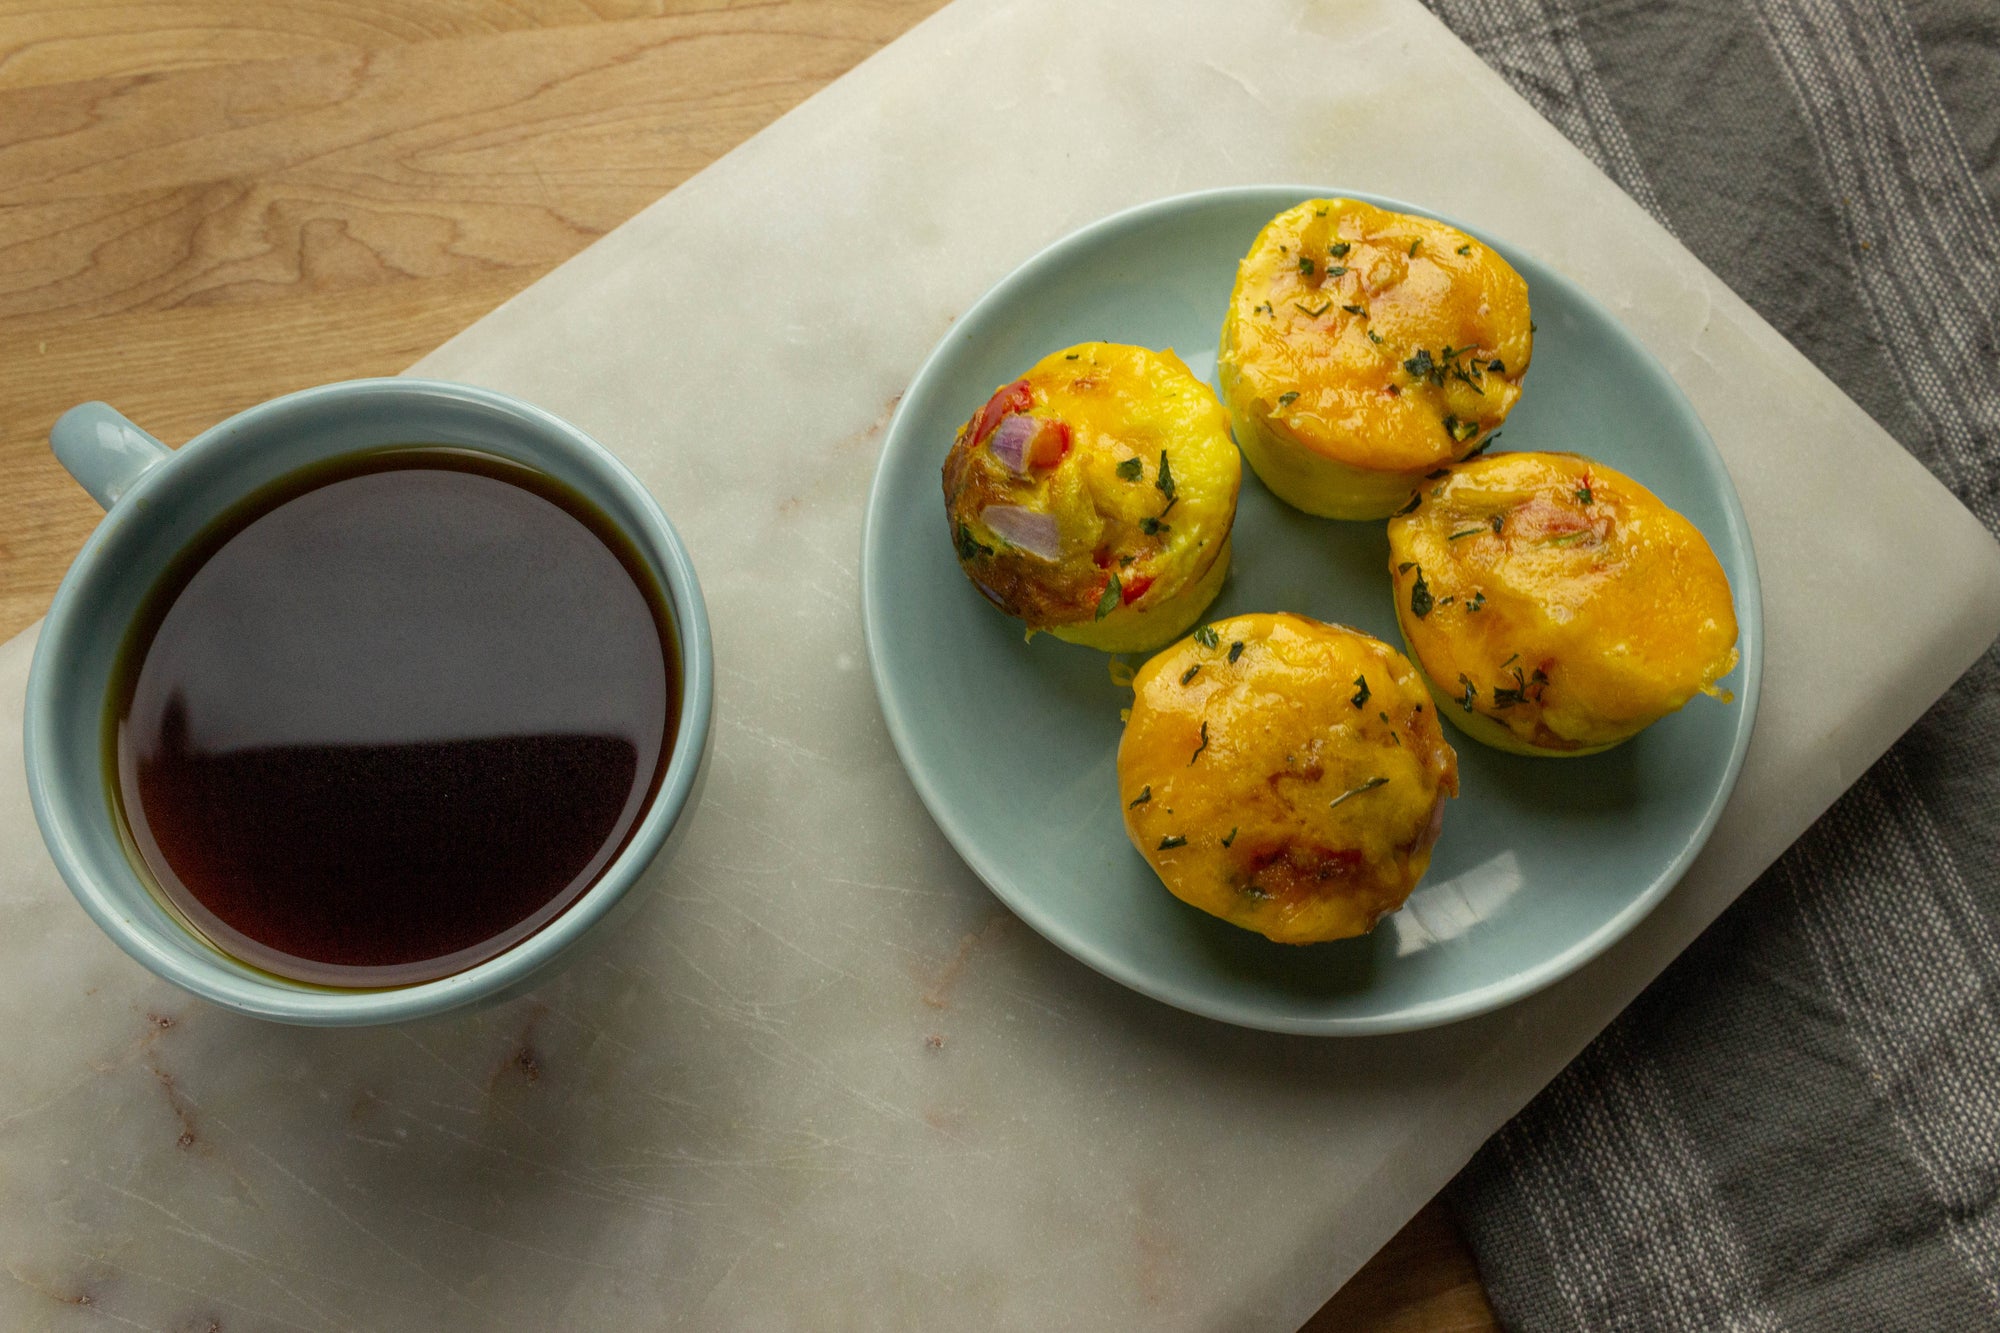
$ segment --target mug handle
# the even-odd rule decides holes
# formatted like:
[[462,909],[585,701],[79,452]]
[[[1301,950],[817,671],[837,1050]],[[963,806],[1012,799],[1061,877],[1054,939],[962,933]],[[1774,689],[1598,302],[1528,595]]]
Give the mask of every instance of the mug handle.
[[59,462],[85,490],[107,511],[146,472],[172,456],[170,449],[105,403],[94,401],[80,404],[63,413],[50,430],[50,443]]

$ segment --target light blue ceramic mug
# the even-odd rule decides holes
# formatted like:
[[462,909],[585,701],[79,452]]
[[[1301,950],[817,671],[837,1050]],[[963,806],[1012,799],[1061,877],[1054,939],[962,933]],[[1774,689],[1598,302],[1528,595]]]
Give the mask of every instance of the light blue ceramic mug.
[[[493,391],[448,383],[399,378],[341,382],[274,399],[222,422],[174,451],[102,403],[85,403],[62,416],[50,435],[58,459],[108,512],[66,574],[42,627],[27,692],[24,753],[33,808],[55,863],[83,907],[123,949],[160,976],[210,1001],[253,1016],[309,1025],[367,1025],[424,1016],[521,991],[621,902],[640,874],[668,848],[696,800],[710,736],[714,673],[709,628],[693,565],[671,524],[643,485],[603,447],[574,427],[524,402]],[[108,693],[121,646],[152,585],[174,556],[240,500],[302,467],[360,452],[410,443],[472,448],[532,467],[566,484],[608,516],[644,557],[665,596],[679,648],[682,683],[675,747],[660,787],[623,850],[584,894],[547,925],[491,960],[442,979],[382,990],[333,989],[276,977],[220,952],[167,911],[125,849],[103,742]]]

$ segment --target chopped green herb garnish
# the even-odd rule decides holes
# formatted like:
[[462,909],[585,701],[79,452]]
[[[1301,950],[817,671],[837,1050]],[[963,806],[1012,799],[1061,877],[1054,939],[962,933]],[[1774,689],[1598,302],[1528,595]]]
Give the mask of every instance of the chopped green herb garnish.
[[1379,345],[1383,343],[1383,338],[1372,329],[1367,331],[1367,336],[1375,343]]
[[1496,513],[1489,516],[1488,522],[1491,529],[1495,534],[1499,534],[1502,530],[1503,526],[1503,514]]
[[1472,599],[1465,604],[1468,613],[1476,612],[1482,609],[1485,602],[1483,591],[1476,591]]
[[1317,318],[1323,315],[1331,308],[1333,303],[1329,300],[1324,302],[1316,309],[1310,309],[1300,302],[1293,302],[1294,306],[1302,312],[1312,318]]
[[1462,256],[1469,254],[1471,248],[1468,243],[1457,248],[1456,253]]
[[1225,848],[1230,847],[1235,839],[1239,830],[1239,827],[1232,827],[1230,833],[1220,840],[1220,845]]
[[1155,485],[1171,502],[1175,497],[1175,484],[1172,476],[1168,453],[1162,449]]
[[1483,395],[1480,363],[1475,360],[1461,364],[1461,359],[1467,356],[1471,348],[1446,345],[1434,355],[1421,347],[1415,355],[1403,363],[1414,379],[1427,379],[1434,385],[1442,387],[1448,377],[1457,379]]
[[1500,664],[1500,669],[1504,670],[1519,659],[1519,654],[1517,651]]
[[1216,648],[1219,642],[1217,634],[1211,625],[1204,625],[1196,630],[1193,635],[1195,641],[1203,647],[1210,649]]
[[1342,307],[1345,312],[1364,318],[1368,317],[1365,308],[1358,304],[1346,304]]
[[1188,668],[1183,674],[1181,678],[1181,684],[1184,686],[1190,683],[1193,678],[1201,669],[1202,664],[1196,663]]
[[1259,313],[1267,315],[1274,315],[1274,308],[1268,301],[1253,307],[1253,313]]
[[1141,793],[1128,804],[1128,809],[1147,803],[1152,799],[1150,784],[1142,788]]
[[1190,767],[1209,746],[1208,722],[1204,721],[1201,726],[1200,733],[1200,743],[1191,756],[1189,762]]
[[1497,374],[1506,374],[1506,369],[1504,363],[1497,358],[1488,363],[1487,369],[1491,372]]
[[1526,701],[1527,684],[1519,667],[1515,667],[1512,673],[1515,683],[1512,687],[1496,686],[1492,690],[1494,706],[1500,708],[1509,707]]
[[1469,421],[1461,422],[1455,416],[1447,415],[1444,420],[1444,425],[1447,432],[1455,442],[1463,443],[1469,441],[1479,433],[1480,427],[1478,423]]
[[1467,676],[1461,673],[1459,679],[1464,688],[1464,692],[1458,701],[1464,711],[1471,712],[1476,695],[1476,688]]
[[1419,566],[1410,597],[1411,612],[1420,619],[1426,617],[1433,608],[1433,598]]
[[1338,265],[1330,265],[1324,270],[1327,277],[1336,277],[1343,276],[1349,271],[1347,267]]
[[1538,325],[1531,318],[1530,325],[1530,332],[1532,334],[1538,331]]
[[1116,475],[1124,480],[1131,481],[1140,479],[1143,473],[1143,459],[1134,457],[1120,462],[1115,469]]
[[1170,529],[1170,525],[1152,516],[1142,517],[1139,525],[1143,533],[1150,536]]
[[1483,525],[1452,532],[1449,536],[1447,541],[1455,541],[1468,536],[1478,535],[1489,530]]
[[1297,260],[1299,273],[1306,275],[1312,275],[1315,271],[1314,260],[1302,255]]
[[1280,395],[1277,401],[1280,406],[1288,406],[1300,396],[1297,391],[1289,391]]
[[1576,489],[1575,496],[1580,504],[1589,505],[1593,503],[1594,497],[1590,487],[1587,482]]
[[1353,707],[1358,709],[1365,705],[1370,696],[1370,690],[1364,675],[1358,675],[1354,682],[1357,687],[1357,692],[1352,696],[1350,701]]
[[1408,561],[1403,561],[1397,567],[1397,572],[1399,575],[1417,567],[1416,562]]
[[1176,835],[1170,835],[1162,838],[1158,845],[1157,850],[1168,850],[1185,846],[1188,840],[1183,836]]
[[1421,242],[1420,238],[1412,241],[1408,252],[1410,257],[1415,257],[1419,246]]
[[1350,243],[1343,241],[1334,243],[1329,248],[1329,253],[1336,258],[1345,257],[1351,249]]
[[1549,546],[1560,546],[1572,544],[1584,538],[1592,535],[1588,530],[1567,533],[1547,539],[1541,544]]
[[956,541],[957,550],[961,560],[971,560],[978,554],[993,555],[993,548],[977,541],[973,536],[966,524],[960,523],[957,528]]
[[1239,640],[1232,642],[1228,655],[1228,661],[1233,664],[1238,660],[1244,648],[1244,642]]
[[1095,613],[1095,620],[1102,620],[1118,605],[1122,594],[1122,585],[1118,576],[1113,573],[1099,601]]
[[1329,808],[1337,807],[1352,797],[1385,785],[1390,780],[1385,776],[1376,776],[1365,780],[1358,785],[1349,789],[1329,802]]

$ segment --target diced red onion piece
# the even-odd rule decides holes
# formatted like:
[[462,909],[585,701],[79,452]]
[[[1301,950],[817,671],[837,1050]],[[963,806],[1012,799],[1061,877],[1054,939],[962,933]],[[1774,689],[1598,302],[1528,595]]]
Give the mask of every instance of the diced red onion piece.
[[1010,415],[1001,421],[990,437],[988,446],[996,457],[1017,475],[1027,471],[1027,451],[1039,428],[1035,418],[1023,415]]
[[1053,561],[1060,555],[1060,537],[1054,516],[1014,505],[991,505],[982,511],[981,519],[988,528],[1010,544],[1042,559]]

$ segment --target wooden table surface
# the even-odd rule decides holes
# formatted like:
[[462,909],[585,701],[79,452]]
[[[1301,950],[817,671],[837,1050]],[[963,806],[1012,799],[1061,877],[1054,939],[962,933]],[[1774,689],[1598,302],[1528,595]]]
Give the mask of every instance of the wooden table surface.
[[[937,8],[938,0],[515,0],[0,0],[0,637],[35,622],[99,512],[48,453],[48,425],[74,401],[101,397],[171,444],[259,400],[319,382],[396,372],[703,167]],[[1311,1321],[1310,1329],[1439,1333],[1497,1329],[1466,1248],[1441,1205],[1432,1202]]]

